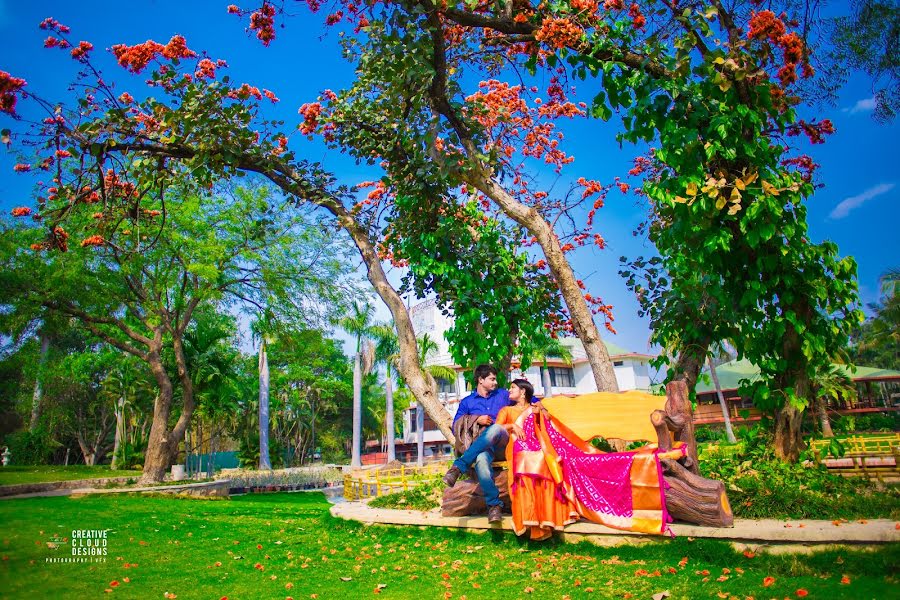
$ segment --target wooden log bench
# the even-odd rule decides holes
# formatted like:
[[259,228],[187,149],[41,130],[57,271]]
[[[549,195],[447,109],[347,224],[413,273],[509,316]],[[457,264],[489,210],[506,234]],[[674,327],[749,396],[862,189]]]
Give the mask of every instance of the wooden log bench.
[[[644,392],[600,393],[571,398],[547,398],[542,404],[553,417],[564,423],[584,441],[603,436],[617,450],[623,450],[630,441],[646,441],[655,443],[665,452],[684,446],[686,454],[680,458],[662,458],[664,480],[667,484],[666,501],[668,513],[676,520],[708,526],[733,527],[733,515],[723,483],[699,476],[697,449],[687,388],[682,381],[668,384],[666,397],[654,396]],[[444,490],[442,509],[443,516],[463,516],[483,512],[487,509],[477,480],[472,479],[458,481],[455,486]],[[495,479],[507,509],[509,504],[507,471],[495,462]],[[584,406],[577,406],[578,402],[590,402],[590,418],[584,419]],[[566,414],[575,415],[577,410],[580,420]]]

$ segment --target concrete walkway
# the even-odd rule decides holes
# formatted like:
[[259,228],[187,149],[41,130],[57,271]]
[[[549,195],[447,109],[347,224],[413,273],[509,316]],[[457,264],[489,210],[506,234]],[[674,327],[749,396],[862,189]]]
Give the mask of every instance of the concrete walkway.
[[[694,538],[716,538],[731,541],[738,548],[752,547],[774,551],[801,551],[815,546],[857,544],[879,544],[900,542],[900,523],[886,519],[875,519],[845,522],[810,520],[787,521],[735,519],[734,528],[716,528],[677,523],[670,526],[676,536]],[[430,526],[456,528],[476,531],[491,530],[512,530],[512,519],[506,515],[499,525],[488,524],[486,516],[458,517],[442,517],[438,508],[429,512],[372,508],[363,502],[345,502],[331,506],[331,514],[340,518],[371,524]],[[656,536],[617,530],[585,521],[581,521],[566,527],[560,535],[567,541],[587,540],[599,545],[615,545],[623,543],[638,543],[660,539]]]

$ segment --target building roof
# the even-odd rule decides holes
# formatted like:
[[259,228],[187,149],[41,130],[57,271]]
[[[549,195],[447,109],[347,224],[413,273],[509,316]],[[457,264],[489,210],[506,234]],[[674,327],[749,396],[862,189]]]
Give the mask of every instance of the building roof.
[[[746,379],[753,381],[759,378],[759,369],[747,359],[731,361],[715,367],[721,389],[725,391],[738,390],[740,379]],[[896,371],[863,366],[857,366],[853,371],[846,365],[834,364],[836,368],[854,381],[874,381],[900,379],[900,371]],[[699,394],[714,392],[716,388],[710,378],[709,382],[698,380],[695,391]],[[702,374],[709,375],[708,369],[704,369]]]
[[[656,357],[655,355],[645,354],[631,351],[621,347],[607,340],[603,340],[609,354],[611,358],[619,359],[624,358],[635,358],[649,360]],[[578,363],[587,361],[586,353],[580,339],[576,337],[564,337],[559,340],[564,345],[570,347],[573,357],[573,362]]]

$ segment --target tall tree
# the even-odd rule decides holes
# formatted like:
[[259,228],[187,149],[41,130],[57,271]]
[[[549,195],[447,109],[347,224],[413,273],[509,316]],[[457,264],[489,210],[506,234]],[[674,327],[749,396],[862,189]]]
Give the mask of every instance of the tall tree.
[[374,306],[367,302],[356,302],[352,305],[350,314],[340,319],[341,327],[348,333],[355,337],[356,345],[354,359],[353,382],[353,424],[351,446],[351,466],[356,467],[361,466],[360,452],[362,421],[362,379],[367,373],[372,363],[372,350],[366,343],[372,334]]
[[399,347],[395,329],[389,325],[381,325],[373,326],[372,331],[376,341],[375,351],[376,361],[385,367],[385,427],[387,442],[387,461],[392,462],[396,460],[396,452],[395,447],[396,435],[393,393],[394,368],[399,360]]
[[[219,202],[202,201],[199,196],[173,188],[156,208],[135,208],[129,220],[104,221],[104,213],[73,212],[66,221],[71,229],[92,228],[101,220],[104,233],[89,236],[69,251],[66,231],[55,225],[50,239],[41,239],[43,230],[20,225],[6,233],[33,241],[36,252],[16,254],[20,268],[39,274],[16,291],[21,301],[34,303],[71,318],[109,344],[147,363],[159,388],[144,466],[143,481],[160,481],[177,452],[195,407],[193,387],[184,352],[184,335],[201,303],[213,301],[259,309],[271,298],[280,298],[279,306],[313,322],[340,310],[345,284],[342,243],[297,212],[285,209],[273,200],[267,187],[254,190],[238,189],[223,195]],[[133,187],[120,181],[113,172],[106,175],[108,202],[134,202]],[[174,425],[169,424],[177,388],[182,403]],[[163,353],[172,353],[174,367],[166,366]],[[67,204],[47,211],[68,211]]]

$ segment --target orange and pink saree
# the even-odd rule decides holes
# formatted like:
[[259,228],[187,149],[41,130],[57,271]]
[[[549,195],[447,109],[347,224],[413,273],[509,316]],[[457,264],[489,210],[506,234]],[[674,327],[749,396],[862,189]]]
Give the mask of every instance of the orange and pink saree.
[[[667,533],[670,520],[665,507],[665,484],[659,459],[660,452],[654,443],[635,451],[604,453],[580,438],[559,420],[542,411],[526,410],[515,423],[524,431],[524,436],[514,436],[507,447],[507,459],[509,463],[513,525],[518,536],[528,532],[532,540],[540,540],[582,518],[614,528],[653,534]],[[665,454],[670,457],[685,451],[680,448]]]

